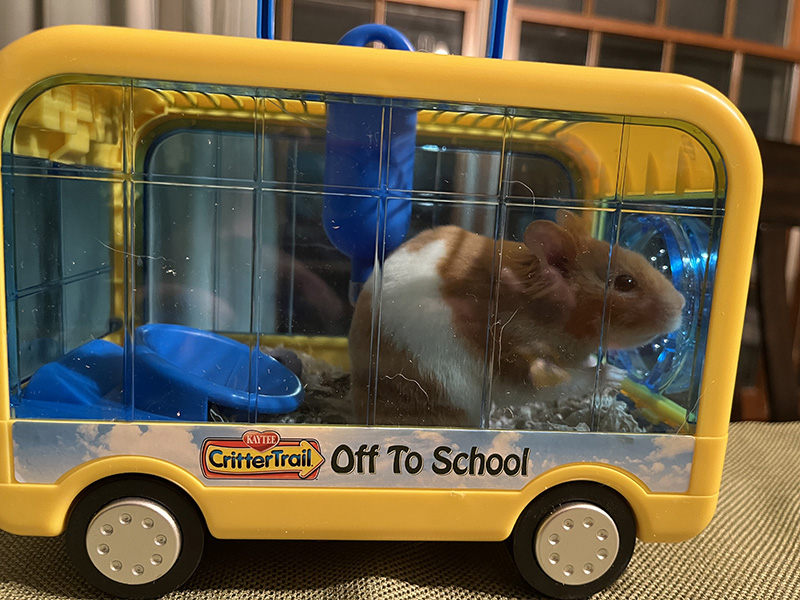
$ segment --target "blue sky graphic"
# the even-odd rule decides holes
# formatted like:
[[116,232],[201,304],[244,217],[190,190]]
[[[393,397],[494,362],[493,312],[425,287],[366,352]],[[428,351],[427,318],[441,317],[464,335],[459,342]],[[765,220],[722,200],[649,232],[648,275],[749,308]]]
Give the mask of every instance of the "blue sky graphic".
[[[441,430],[341,427],[209,425],[105,423],[101,424],[22,421],[13,425],[16,480],[34,483],[52,483],[83,463],[113,455],[140,455],[163,459],[181,467],[201,478],[200,455],[203,442],[209,438],[239,438],[248,430],[276,430],[285,438],[308,438],[318,440],[326,461],[314,482],[299,481],[292,484],[343,487],[402,487],[484,489],[519,489],[535,476],[562,465],[575,462],[590,462],[608,464],[628,471],[643,481],[652,491],[681,493],[688,489],[695,441],[691,436],[557,432]],[[459,452],[469,452],[474,445],[486,456],[496,453],[503,457],[513,454],[521,456],[524,448],[530,448],[528,478],[505,476],[436,475],[433,470],[435,448],[448,446],[451,459]],[[380,445],[375,473],[338,474],[333,471],[331,457],[335,448],[345,443],[354,453],[362,446]],[[387,450],[394,445],[405,445],[423,457],[424,469],[416,475],[392,473],[392,457]],[[236,485],[284,485],[288,483],[259,480]],[[215,480],[209,485],[226,485],[226,480]]]

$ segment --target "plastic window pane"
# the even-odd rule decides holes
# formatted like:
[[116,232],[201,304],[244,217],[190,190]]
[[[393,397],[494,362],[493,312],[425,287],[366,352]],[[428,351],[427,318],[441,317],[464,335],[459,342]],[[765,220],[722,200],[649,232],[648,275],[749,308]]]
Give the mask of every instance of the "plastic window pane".
[[247,332],[251,330],[250,289],[253,270],[253,226],[254,192],[250,190],[199,187],[170,184],[137,186],[137,195],[141,217],[134,232],[137,242],[135,267],[143,304],[146,308],[145,322],[164,322],[217,331],[234,331]]
[[[256,341],[252,335],[252,299],[255,190],[171,184],[137,184],[135,188],[135,212],[139,216],[133,230],[135,262],[132,266],[136,290],[132,354],[135,411],[140,418],[176,418],[193,421],[219,420],[254,421],[256,406],[247,400],[249,385],[256,386],[248,357]],[[243,333],[243,347],[222,335]],[[161,390],[170,380],[173,392],[167,400]],[[240,399],[235,407],[221,401],[229,396]],[[154,360],[153,355],[164,357],[162,361]]]
[[[402,178],[407,182],[401,189],[423,194],[455,194],[472,198],[495,197],[500,193],[501,159],[507,122],[503,114],[483,113],[471,107],[444,106],[437,110],[426,109],[424,104],[417,116],[416,147],[413,164],[413,179]],[[398,120],[393,132],[394,147],[402,149],[404,144],[415,140],[402,137],[402,121]],[[389,179],[398,179],[398,171],[408,167],[396,159],[389,162]],[[393,114],[407,109],[396,107]]]
[[21,114],[15,126],[11,149],[14,155],[43,159],[48,162],[38,163],[41,168],[52,168],[58,166],[69,171],[70,167],[79,168],[81,177],[106,177],[111,173],[122,172],[125,168],[124,139],[125,134],[124,101],[125,88],[121,81],[119,85],[69,84],[49,88],[34,98]]
[[[122,219],[123,185],[100,179],[13,175],[5,179],[15,192],[4,197],[14,200],[6,205],[6,224],[7,258],[15,264],[16,277],[9,278],[8,312],[11,391],[17,417],[71,418],[79,408],[73,399],[76,389],[88,403],[85,393],[117,393],[105,387],[106,373],[117,372],[119,376],[113,387],[118,391],[122,386],[122,350],[118,347],[118,359],[106,369],[91,369],[92,362],[81,365],[67,356],[88,344],[114,346],[111,340],[118,341],[122,320],[122,271],[124,267],[118,220]],[[38,369],[54,361],[61,363],[59,368],[73,371],[73,377],[62,380],[47,380],[48,375],[39,376]],[[108,418],[122,417],[120,405]],[[19,384],[26,384],[24,395],[19,398]],[[31,247],[38,251],[35,257],[26,250]],[[35,216],[50,215],[44,223]],[[43,159],[26,159],[33,164]],[[59,395],[69,388],[64,399]],[[75,385],[78,378],[86,384]]]
[[[464,425],[478,428],[482,418],[487,356],[486,332],[490,322],[491,293],[494,276],[490,266],[475,274],[474,287],[467,289],[440,289],[424,284],[440,279],[443,271],[457,271],[468,266],[462,254],[448,254],[446,241],[433,243],[418,251],[398,250],[388,258],[383,269],[363,300],[377,318],[371,326],[368,314],[362,312],[352,326],[363,333],[350,340],[355,344],[350,353],[357,361],[351,374],[357,423],[367,421],[380,425],[401,424],[420,426]],[[444,236],[454,235],[454,248],[462,247],[462,243],[479,244],[490,259],[494,245],[492,237],[498,214],[498,203],[413,199],[409,238],[439,225],[458,225],[441,231]],[[448,296],[447,303],[460,306],[464,311],[459,319],[435,318],[444,306],[439,294]],[[421,374],[420,367],[427,373],[438,367],[448,383],[443,390],[432,378]],[[449,371],[441,354],[464,359],[456,370]],[[423,278],[405,284],[401,274],[405,270],[403,264]],[[454,405],[437,395],[444,393],[458,400],[458,407]]]
[[507,178],[507,195],[510,201],[532,205],[547,199],[557,199],[566,201],[597,202],[612,200],[616,195],[622,137],[622,123],[598,120],[594,121],[552,117],[547,114],[532,114],[528,116],[516,116],[512,121],[508,147],[510,151]]
[[134,176],[138,179],[146,178],[150,181],[196,180],[200,182],[254,182],[258,174],[257,161],[257,132],[255,98],[241,94],[199,89],[149,89],[142,87],[133,87]]
[[626,203],[640,202],[646,204],[655,204],[670,207],[680,206],[701,209],[714,209],[724,198],[724,183],[717,179],[724,176],[724,170],[712,160],[708,150],[693,136],[679,128],[644,125],[627,125],[625,130],[627,147],[622,185],[622,201]]
[[322,186],[324,181],[325,134],[326,128],[326,105],[320,101],[308,100],[301,96],[287,98],[267,96],[259,99],[259,115],[262,122],[264,140],[262,147],[261,181],[278,187],[301,188],[308,186]]
[[[269,275],[260,281],[261,295],[260,299],[262,319],[259,330],[266,334],[318,336],[346,336],[351,310],[348,300],[348,287],[351,269],[350,260],[332,244],[323,227],[323,203],[329,202],[343,212],[355,210],[366,197],[361,196],[308,194],[285,192],[265,192],[262,207],[261,232],[262,238],[261,265],[258,271]],[[371,259],[375,254],[375,246],[367,244],[361,251]],[[372,229],[375,230],[375,221],[367,219]]]
[[[710,311],[722,222],[722,214],[655,214],[651,212],[622,212],[615,226],[620,247],[639,253],[668,280],[684,299],[679,326],[671,331],[664,331],[652,340],[632,351],[616,351],[610,339],[603,340],[608,350],[608,362],[615,366],[623,368],[627,374],[622,389],[624,396],[633,402],[642,417],[659,431],[691,432],[695,417],[694,413],[698,400]],[[609,327],[613,329],[613,314],[608,314]],[[650,308],[649,313],[657,316],[664,313]],[[621,318],[629,319],[627,312]]]

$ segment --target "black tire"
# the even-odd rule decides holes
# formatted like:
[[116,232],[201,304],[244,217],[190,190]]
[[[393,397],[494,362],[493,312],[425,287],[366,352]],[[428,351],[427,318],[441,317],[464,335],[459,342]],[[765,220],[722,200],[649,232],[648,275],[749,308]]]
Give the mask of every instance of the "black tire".
[[[536,591],[549,597],[561,600],[575,600],[588,597],[606,588],[623,573],[629,562],[635,546],[636,526],[632,511],[623,497],[613,490],[603,485],[587,482],[574,482],[555,487],[543,493],[527,506],[519,518],[510,539],[510,547],[514,560],[521,575]],[[586,573],[583,577],[592,579],[575,585],[556,580],[544,570],[537,557],[537,537],[542,526],[550,523],[549,518],[560,510],[568,510],[574,507],[598,508],[606,513],[616,527],[619,544],[616,555],[607,557],[610,563],[600,575]]]
[[[144,478],[127,478],[108,482],[90,490],[78,500],[69,517],[65,538],[67,551],[75,567],[87,581],[101,590],[113,596],[136,599],[155,598],[166,594],[181,586],[195,571],[201,559],[205,538],[205,526],[199,510],[186,495],[166,483]],[[130,579],[131,565],[125,565],[125,577],[120,577],[112,573],[113,578],[103,573],[92,560],[105,560],[96,556],[103,553],[99,550],[91,557],[87,544],[92,535],[97,536],[97,529],[115,509],[125,513],[139,510],[154,511],[155,519],[143,519],[149,522],[120,525],[122,518],[113,524],[120,532],[126,527],[152,528],[153,541],[158,536],[158,542],[169,538],[170,543],[165,545],[165,552],[158,548],[142,548],[144,552],[163,560],[158,552],[167,555],[166,572],[160,574],[158,562],[153,562],[153,570],[146,573],[146,579],[156,572],[157,579],[143,583],[131,583],[115,579]],[[112,540],[119,541],[118,547],[130,551],[130,546],[118,532],[116,540],[110,537],[108,542],[115,548]],[[162,525],[159,519],[162,514],[169,525],[166,538],[158,534]],[[103,550],[108,551],[108,546],[102,542]],[[98,513],[103,515],[93,524]],[[172,537],[177,542],[171,549]],[[127,511],[125,507],[133,507],[134,511]],[[137,530],[136,536],[146,535]]]

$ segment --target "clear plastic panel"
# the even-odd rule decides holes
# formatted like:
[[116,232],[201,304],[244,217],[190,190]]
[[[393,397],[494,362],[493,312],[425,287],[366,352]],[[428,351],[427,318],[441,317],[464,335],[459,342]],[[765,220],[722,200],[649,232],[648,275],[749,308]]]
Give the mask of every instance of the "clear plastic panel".
[[702,135],[685,127],[675,127],[669,123],[658,125],[625,124],[626,146],[627,144],[621,200],[627,205],[639,202],[647,205],[660,204],[667,208],[712,208],[724,206],[724,171],[718,153],[710,154],[713,149],[708,143],[702,144],[696,135]]
[[358,421],[386,425],[440,426],[445,425],[479,426],[483,407],[487,351],[487,331],[490,321],[494,275],[494,232],[497,226],[499,199],[478,201],[415,200],[412,204],[412,226],[408,241],[388,257],[364,288],[356,306],[350,333],[352,393]]
[[[354,416],[350,394],[346,340],[353,309],[348,299],[351,275],[351,260],[333,244],[323,224],[326,205],[345,212],[361,205],[366,200],[378,201],[375,197],[344,194],[325,194],[264,190],[259,208],[256,281],[257,293],[254,309],[259,318],[255,326],[260,350],[276,359],[302,382],[304,396],[294,409],[259,413],[258,420],[264,422],[353,423]],[[361,247],[360,252],[375,259],[376,246],[374,241]],[[373,219],[371,230],[375,230],[377,222]]]
[[[119,85],[66,84],[50,88],[37,95],[25,106],[16,122],[11,141],[12,163],[18,171],[27,170],[38,172],[52,168],[55,164],[64,171],[78,173],[83,177],[104,177],[111,173],[123,172],[125,168],[124,138],[125,88]],[[43,159],[37,162],[16,161],[17,157],[26,157]]]
[[[348,284],[350,272],[350,261],[333,246],[322,227],[323,203],[326,199],[320,194],[312,194],[265,192],[262,208],[260,256],[260,316],[259,331],[265,335],[346,336],[352,310],[348,298]],[[348,209],[361,199],[344,196],[335,196],[326,200],[346,205]],[[374,256],[374,244],[370,252]]]
[[[263,135],[262,182],[277,189],[317,189],[324,184],[324,178],[326,143],[326,105],[318,99],[309,99],[301,95],[284,93],[279,96],[269,96],[260,99],[259,110],[263,123]],[[348,104],[344,99],[340,104]]]
[[[417,147],[414,157],[414,169],[413,188],[417,194],[455,194],[469,197],[482,196],[495,197],[500,193],[503,151],[508,120],[502,112],[474,106],[441,105],[425,110],[419,110],[416,141]],[[421,103],[418,106],[427,108],[431,104]]]
[[[626,431],[693,431],[725,196],[725,169],[718,152],[703,134],[682,123],[435,102],[154,82],[97,81],[56,86],[18,109],[16,127],[6,127],[3,175],[11,384],[16,413],[29,417],[134,419],[168,419]],[[102,377],[58,393],[58,410],[46,412],[36,403],[55,399],[50,372],[70,372],[86,359]]]
[[[634,351],[621,352],[606,341],[607,356],[609,364],[624,370],[626,377],[622,387],[623,396],[633,403],[647,427],[660,431],[691,431],[694,425],[706,344],[722,222],[722,212],[715,211],[688,213],[656,214],[647,211],[621,212],[615,227],[620,246],[643,255],[651,265],[665,277],[684,299],[678,326],[654,338]],[[665,312],[652,310],[649,321],[656,323]],[[611,325],[615,315],[610,314],[606,317]]]
[[258,174],[256,101],[253,97],[237,93],[197,89],[177,89],[135,86],[132,90],[132,112],[134,160],[133,173],[139,178],[146,177],[148,181],[181,181],[204,182],[216,185],[235,181],[254,182]]
[[591,429],[593,400],[599,384],[598,353],[600,349],[609,255],[609,245],[590,236],[592,220],[600,211],[567,209],[558,205],[543,203],[537,207],[509,204],[504,214],[506,237],[498,241],[498,283],[492,321],[492,375],[488,424],[493,427],[535,429]]
[[[123,237],[116,221],[124,203],[124,184],[96,179],[74,179],[52,176],[4,175],[7,305],[8,316],[9,368],[12,402],[18,417],[54,417],[72,418],[83,412],[86,387],[104,403],[113,403],[113,410],[96,412],[115,419],[123,414],[121,393],[122,383],[121,313],[123,300],[120,288],[124,280]],[[57,402],[62,406],[54,413],[48,407]],[[109,374],[118,373],[118,382]]]
[[548,113],[531,113],[513,118],[508,144],[510,152],[507,177],[507,195],[510,202],[535,204],[544,200],[572,200],[576,206],[613,200],[617,193],[623,129],[623,125],[610,119],[586,118]]
[[[502,245],[505,249],[539,248],[533,253],[547,258],[548,268],[542,271],[542,262],[533,261],[536,280],[548,279],[548,284],[534,299],[518,308],[504,308],[500,297],[495,319],[504,335],[497,335],[489,420],[490,426],[605,431],[693,431],[722,218],[711,214],[661,214],[648,211],[628,212],[541,206],[531,213],[530,209],[508,207],[508,221],[530,222],[522,239],[512,237]],[[502,373],[522,356],[529,369],[529,378],[517,377],[515,383]],[[508,270],[501,266],[499,291],[513,294],[514,289],[501,283]],[[533,308],[534,314],[527,330],[518,319]],[[527,354],[515,346],[534,347]],[[524,333],[514,340],[513,336],[519,329]],[[509,262],[508,249],[501,254]]]
[[133,402],[138,418],[169,418],[195,421],[228,420],[253,421],[257,405],[249,393],[251,385],[257,385],[250,358],[256,340],[245,338],[244,344],[231,338],[232,334],[252,331],[254,226],[255,190],[168,183],[135,185],[133,270],[135,285],[132,354]]
[[141,215],[134,226],[134,238],[137,242],[135,266],[138,303],[147,322],[173,323],[216,331],[250,331],[251,325],[255,192],[251,190],[200,187],[188,185],[144,185],[136,185],[137,213]]

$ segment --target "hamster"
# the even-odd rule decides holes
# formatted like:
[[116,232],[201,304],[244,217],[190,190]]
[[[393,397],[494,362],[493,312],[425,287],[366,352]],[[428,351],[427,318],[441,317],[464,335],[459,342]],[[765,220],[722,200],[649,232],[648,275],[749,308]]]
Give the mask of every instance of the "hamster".
[[524,403],[536,399],[537,391],[546,391],[570,380],[572,371],[590,365],[602,342],[605,349],[635,348],[680,326],[684,297],[642,255],[591,237],[578,214],[561,209],[556,221],[534,220],[524,231],[523,243],[491,239],[451,225],[425,231],[399,247],[367,281],[356,303],[349,339],[352,393],[358,421],[386,425],[448,426],[478,426],[489,407],[483,406],[485,381],[491,381],[491,401]]

